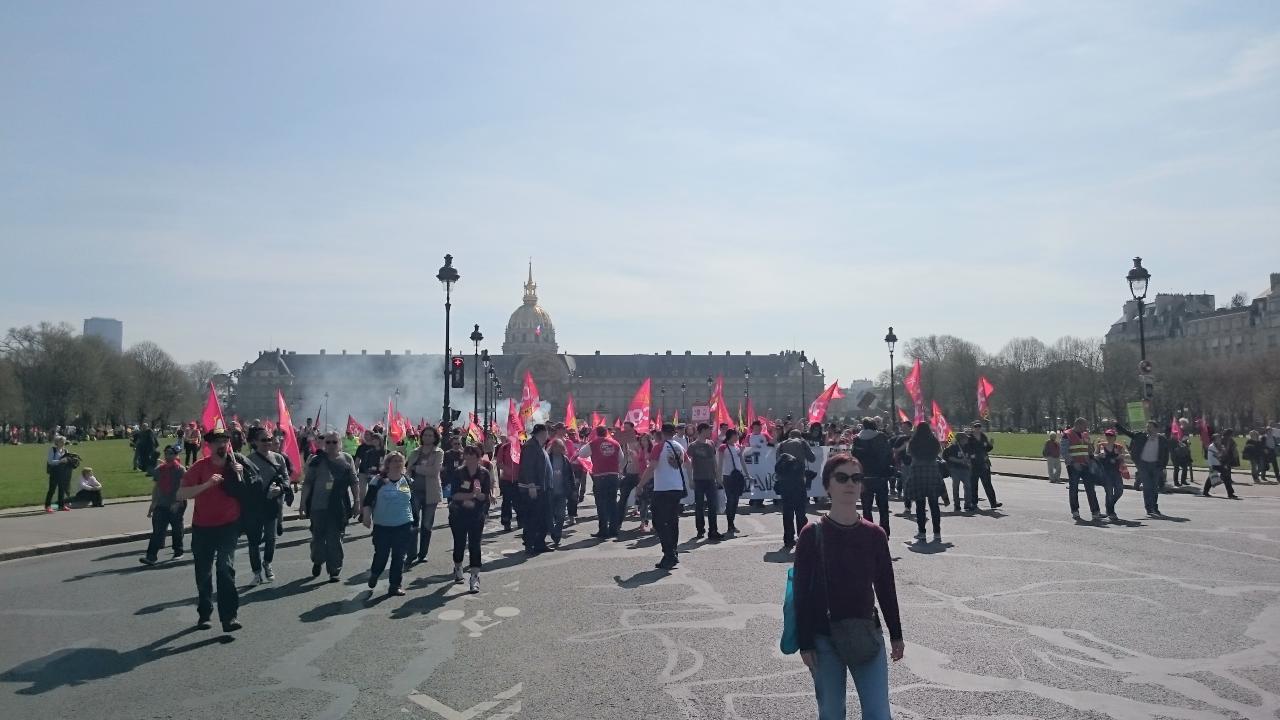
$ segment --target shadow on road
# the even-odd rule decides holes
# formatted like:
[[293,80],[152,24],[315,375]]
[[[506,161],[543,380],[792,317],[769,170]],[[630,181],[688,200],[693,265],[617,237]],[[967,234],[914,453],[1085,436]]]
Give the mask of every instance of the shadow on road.
[[137,648],[125,652],[104,648],[78,648],[62,649],[42,658],[28,661],[0,674],[0,682],[31,683],[15,693],[22,695],[40,695],[65,686],[74,686],[131,672],[148,663],[192,651],[214,644],[225,644],[233,641],[232,637],[224,635],[209,637],[186,645],[170,647],[170,643],[196,631],[192,626]]
[[777,563],[789,563],[793,561],[793,556],[790,549],[784,547],[780,549],[766,552],[763,556],[764,562]]
[[391,619],[404,619],[422,614],[428,614],[446,604],[449,598],[447,594],[452,586],[451,583],[442,585],[430,594],[415,596],[392,610]]
[[955,547],[953,543],[947,542],[939,543],[927,542],[916,542],[912,543],[906,543],[908,550],[914,553],[928,555],[944,553],[949,548]]
[[662,569],[657,569],[640,572],[624,580],[617,574],[613,578],[618,587],[625,589],[636,589],[642,586],[653,583],[669,575],[670,571]]

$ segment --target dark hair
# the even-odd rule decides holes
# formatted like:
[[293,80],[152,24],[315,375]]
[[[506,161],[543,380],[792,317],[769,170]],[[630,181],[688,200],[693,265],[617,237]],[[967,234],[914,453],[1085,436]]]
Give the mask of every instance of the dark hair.
[[662,424],[661,428],[661,432],[665,435],[674,435],[676,430],[675,424],[668,422]]
[[940,443],[927,423],[921,422],[916,425],[907,445],[908,453],[914,457],[923,457],[936,456],[941,448]]
[[604,437],[608,435],[608,428],[602,425],[595,428],[595,434],[599,437]]
[[426,432],[430,431],[432,434],[432,445],[439,445],[440,441],[439,433],[437,429],[433,426],[425,426],[420,434],[420,439]]
[[265,428],[259,426],[255,426],[250,428],[247,439],[250,443],[255,443],[260,439],[270,437]]
[[699,433],[705,430],[711,430],[711,425],[705,422],[702,422],[697,425],[696,429]]
[[729,444],[731,440],[735,440],[739,437],[739,432],[735,429],[729,429],[725,435],[725,444]]
[[836,468],[842,465],[849,464],[854,464],[857,468],[855,475],[861,483],[862,473],[862,466],[858,460],[848,453],[838,453],[829,457],[823,466],[821,474],[822,484],[824,488],[828,488],[830,484],[831,478]]
[[548,429],[546,425],[540,423],[534,425],[531,432],[531,435],[535,435],[540,432],[547,432]]
[[464,457],[467,456],[473,456],[478,459],[482,457],[481,449],[475,445],[469,445],[464,447],[463,452]]
[[871,417],[865,417],[861,419],[861,424],[864,429],[877,429],[878,425],[875,419]]

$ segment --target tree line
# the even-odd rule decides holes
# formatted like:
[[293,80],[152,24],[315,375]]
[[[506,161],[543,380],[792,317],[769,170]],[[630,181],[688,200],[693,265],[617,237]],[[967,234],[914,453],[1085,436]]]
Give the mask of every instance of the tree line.
[[72,424],[82,428],[108,424],[115,426],[144,422],[159,424],[180,422],[199,415],[208,382],[222,372],[215,362],[200,361],[184,366],[153,342],[142,341],[119,354],[96,337],[78,335],[70,325],[47,323],[8,330],[0,344],[0,423],[44,428]]
[[[921,359],[922,384],[927,403],[935,398],[953,425],[977,418],[976,383],[983,374],[997,386],[990,403],[992,424],[998,429],[1046,430],[1083,416],[1096,425],[1106,419],[1125,418],[1128,403],[1143,399],[1138,375],[1139,349],[1133,343],[1116,342],[1105,344],[1100,338],[1061,337],[1049,345],[1034,337],[1014,338],[992,356],[970,341],[948,335],[932,335],[908,340],[903,347],[903,363],[894,369],[898,404],[911,416],[911,403],[901,383],[916,359]],[[1280,351],[1209,358],[1196,352],[1158,347],[1149,348],[1148,359],[1154,363],[1156,383],[1151,407],[1156,418],[1166,422],[1174,416],[1207,417],[1218,427],[1248,428],[1280,417]],[[890,374],[882,372],[878,384],[887,388]]]

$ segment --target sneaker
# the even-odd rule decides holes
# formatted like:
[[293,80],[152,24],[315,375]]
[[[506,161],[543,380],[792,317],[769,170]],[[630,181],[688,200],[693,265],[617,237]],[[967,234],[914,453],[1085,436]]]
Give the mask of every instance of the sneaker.
[[71,510],[71,508],[67,506],[63,506],[59,508],[60,513],[61,512],[67,512]]
[[259,585],[263,583],[263,577],[261,572],[256,572],[253,574],[253,578],[250,584],[251,586],[255,586]]
[[319,563],[313,563],[311,569],[311,578],[318,578],[321,573],[322,565]]
[[270,583],[275,580],[275,576],[272,569],[271,565],[268,564],[264,566],[264,577],[266,582]]
[[705,531],[699,530],[696,534],[694,539],[701,539],[705,537]]
[[913,537],[917,540],[922,542],[926,540],[926,533],[923,532],[919,532]]
[[640,533],[647,533],[651,532],[651,528],[649,522],[645,522],[640,524]]
[[713,533],[709,535],[709,540],[712,542],[719,542],[725,539],[725,537],[723,534],[716,532],[718,533]]
[[44,508],[44,512],[47,513],[52,513],[55,511],[49,506],[45,506]]
[[1100,513],[1092,513],[1092,520],[1095,522],[1101,522],[1105,520],[1105,516]]
[[370,574],[369,580],[368,580],[367,584],[370,589],[373,589],[376,585],[378,578],[378,576],[374,574]]
[[1147,515],[1149,518],[1156,519],[1163,517],[1162,514],[1157,511],[1147,512]]
[[1112,513],[1108,515],[1108,520],[1113,523],[1120,523],[1120,518],[1116,514]]
[[198,620],[196,625],[197,629],[203,630],[207,630],[211,628],[210,617],[206,616],[200,616]]
[[1072,518],[1077,521],[1079,521],[1082,519],[1080,513],[1078,512],[1072,512]]
[[150,566],[157,564],[157,560],[155,558],[145,557],[139,558],[139,563]]
[[235,619],[222,623],[222,628],[224,633],[228,633],[240,630],[243,626]]
[[470,593],[478,593],[480,590],[480,575],[479,570],[473,569],[470,573],[469,583],[468,588]]
[[461,583],[463,580],[463,572],[461,563],[455,563],[453,571],[453,579],[455,583]]
[[172,559],[177,560],[182,558],[185,554],[182,550],[178,550],[173,552]]
[[941,543],[942,541],[942,537],[940,533],[937,533],[933,535],[932,542],[935,543]]
[[388,591],[388,594],[392,596],[406,596],[406,591],[401,588],[397,588],[393,588]]
[[336,583],[340,581],[340,574],[330,574],[328,582],[331,583]]

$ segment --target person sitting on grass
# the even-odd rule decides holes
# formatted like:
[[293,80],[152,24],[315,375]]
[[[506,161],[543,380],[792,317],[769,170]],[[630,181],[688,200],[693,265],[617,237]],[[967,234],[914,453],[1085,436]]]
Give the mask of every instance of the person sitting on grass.
[[102,493],[102,485],[94,475],[91,467],[85,467],[81,469],[80,489],[75,497],[75,500],[99,508],[103,506]]

